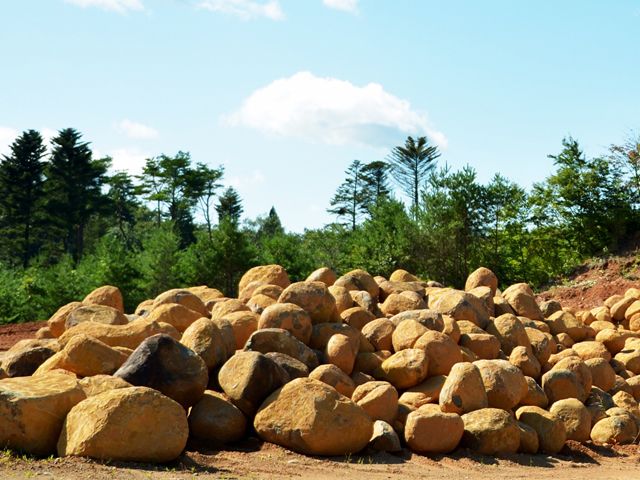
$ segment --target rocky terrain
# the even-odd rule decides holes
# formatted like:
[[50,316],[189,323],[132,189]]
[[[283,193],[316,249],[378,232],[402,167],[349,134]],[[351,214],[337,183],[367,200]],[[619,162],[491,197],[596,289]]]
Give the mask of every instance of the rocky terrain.
[[[69,478],[110,475],[115,465],[118,474],[186,478],[190,475],[287,477],[293,473],[314,478],[339,475],[347,467],[349,476],[425,477],[421,464],[442,470],[438,475],[511,476],[522,467],[582,468],[599,464],[601,478],[609,468],[637,473],[640,420],[640,291],[631,284],[587,306],[584,295],[571,304],[561,286],[536,298],[527,284],[517,284],[499,292],[495,275],[485,268],[471,274],[464,291],[448,289],[400,270],[385,279],[357,269],[338,278],[328,269],[317,270],[305,282],[291,283],[283,267],[272,265],[251,269],[242,277],[237,300],[205,286],[171,290],[140,304],[134,313],[124,314],[121,291],[114,287],[101,287],[81,301],[64,306],[29,339],[17,342],[3,355],[0,388],[0,441],[7,450],[0,462],[12,472],[57,475],[58,468]],[[487,465],[504,467],[501,473],[485,472]]]

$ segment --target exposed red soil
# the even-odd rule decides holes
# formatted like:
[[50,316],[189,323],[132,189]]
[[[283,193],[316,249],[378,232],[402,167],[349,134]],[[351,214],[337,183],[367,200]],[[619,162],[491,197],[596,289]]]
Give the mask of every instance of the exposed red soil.
[[5,351],[11,348],[16,343],[21,340],[34,338],[37,331],[41,328],[47,325],[47,321],[37,322],[6,325],[0,325],[0,351]]

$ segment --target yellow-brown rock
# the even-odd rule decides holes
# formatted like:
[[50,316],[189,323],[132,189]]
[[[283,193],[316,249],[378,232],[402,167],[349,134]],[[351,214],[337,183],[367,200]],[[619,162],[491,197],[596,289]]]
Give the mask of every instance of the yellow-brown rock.
[[57,373],[50,373],[39,377],[23,377],[0,380],[0,443],[3,447],[18,450],[31,455],[48,456],[55,453],[58,439],[62,430],[64,419],[72,408],[87,397],[75,378],[71,376]]
[[493,408],[485,408],[473,411],[462,416],[464,424],[464,432],[461,441],[461,446],[471,449],[481,454],[488,455],[493,455],[499,452],[516,452],[520,444],[520,435],[519,428],[514,418],[507,412],[501,409]]
[[616,354],[614,358],[619,362],[624,365],[625,368],[630,371],[637,375],[640,374],[640,348],[632,349],[626,349],[625,349]]
[[57,445],[58,454],[62,457],[71,455],[113,460],[162,463],[174,460],[184,449],[189,433],[186,413],[178,403],[150,388],[142,387],[132,387],[107,391],[79,403],[69,412]]
[[521,370],[525,376],[528,376],[537,379],[541,372],[541,366],[535,356],[523,346],[519,346],[513,349],[509,357],[509,362]]
[[334,285],[342,286],[351,291],[354,290],[362,290],[366,291],[375,299],[377,299],[379,295],[379,287],[377,283],[371,275],[365,271],[360,269],[356,269],[346,273],[341,277],[337,279]]
[[333,285],[329,287],[329,291],[335,300],[338,311],[340,313],[354,306],[354,302],[348,290],[341,286]]
[[441,375],[428,378],[421,383],[405,391],[400,397],[398,401],[399,403],[411,406],[413,409],[417,409],[426,404],[434,403],[438,403],[440,394],[447,377]]
[[354,381],[342,370],[334,364],[326,364],[319,366],[309,373],[308,377],[322,382],[333,387],[342,395],[348,398],[351,398],[356,388]]
[[487,334],[485,330],[479,327],[473,323],[469,321],[465,320],[460,320],[456,322],[460,330],[461,335],[468,334]]
[[560,369],[554,368],[542,376],[542,387],[550,403],[567,398],[575,398],[583,402],[585,401],[588,395],[579,381],[574,372],[566,369]]
[[130,322],[128,319],[121,311],[108,306],[100,305],[83,305],[72,310],[67,317],[65,331],[81,323],[90,322],[99,323],[109,325],[126,325]]
[[575,342],[582,342],[587,336],[588,332],[587,327],[576,319],[574,315],[564,311],[560,311],[552,315],[547,319],[547,323],[549,326],[552,334],[556,336],[565,333]]
[[480,360],[474,363],[480,371],[487,395],[489,407],[509,410],[516,406],[527,391],[527,386],[525,378],[521,371],[506,360]]
[[200,318],[190,325],[184,332],[181,338],[180,342],[187,347],[199,355],[205,363],[209,372],[226,361],[227,357],[226,346],[223,340],[221,332],[214,320],[206,318]]
[[486,286],[481,286],[470,290],[468,292],[484,302],[487,306],[491,316],[494,316],[495,309],[494,298],[494,293],[490,287]]
[[429,360],[428,365],[428,376],[443,375],[448,375],[453,365],[462,361],[462,355],[459,346],[449,337],[446,334],[435,331],[427,331],[418,339],[414,345],[414,349],[419,349],[424,350]]
[[247,312],[252,310],[238,299],[227,299],[229,300],[221,301],[217,302],[211,309],[211,318],[214,319],[218,318],[222,318],[231,313],[243,311]]
[[623,297],[623,298],[610,307],[610,313],[612,320],[619,322],[625,319],[625,314],[627,310],[637,299],[633,297]]
[[359,307],[353,307],[343,311],[340,315],[343,322],[353,327],[358,330],[362,330],[367,324],[375,320],[376,318],[372,313],[367,310],[363,308],[358,306]]
[[99,374],[94,376],[87,377],[78,381],[80,385],[88,398],[110,390],[122,388],[129,388],[134,386],[120,378],[114,377],[110,375]]
[[396,419],[398,411],[398,392],[390,383],[382,381],[375,381],[366,383],[356,388],[351,397],[352,401],[364,409],[373,421],[381,420],[393,426]]
[[423,299],[425,295],[425,288],[423,282],[407,282],[385,281],[379,284],[380,290],[379,297],[379,301],[383,302],[392,294],[398,294],[406,292],[413,292],[417,294],[420,299]]
[[149,314],[153,306],[154,299],[147,299],[140,303],[136,308],[134,313],[139,316],[145,316]]
[[603,321],[612,322],[612,320],[609,309],[607,306],[594,307],[590,312],[595,319],[595,321]]
[[514,314],[515,316],[515,311],[511,307],[507,300],[504,297],[496,295],[493,299],[494,303],[494,316],[500,316],[504,314]]
[[640,313],[640,300],[637,300],[630,304],[626,310],[624,315],[625,319],[629,320],[635,315],[639,313]]
[[543,409],[547,408],[549,404],[549,401],[545,393],[541,387],[533,378],[525,376],[525,379],[527,383],[527,390],[523,397],[520,399],[519,404],[525,406],[537,406]]
[[532,292],[529,286],[525,284],[515,284],[506,289],[502,294],[502,297],[509,303],[516,315],[526,317],[535,320],[543,321],[544,317],[539,307],[536,302]]
[[631,395],[634,397],[636,401],[640,400],[640,376],[636,376],[626,380],[627,383],[632,389]]
[[277,303],[277,299],[274,299],[270,296],[262,294],[258,294],[252,296],[245,305],[252,311],[258,314],[262,314],[264,310],[268,307],[273,305]]
[[127,359],[128,356],[116,350],[98,339],[85,335],[77,335],[71,338],[62,350],[51,357],[41,365],[34,374],[34,377],[56,369],[63,369],[77,374],[82,377],[87,377],[100,374],[111,375],[117,371]]
[[404,431],[404,435],[406,443],[413,451],[429,453],[442,453],[444,454],[452,452],[459,444],[464,432],[464,423],[460,416],[456,414],[442,412],[437,409],[419,409],[409,414],[406,420]]
[[158,305],[152,310],[147,318],[153,320],[171,325],[182,334],[194,321],[204,317],[201,313],[195,311],[183,305],[175,303],[164,303]]
[[589,367],[578,357],[571,356],[561,360],[554,365],[553,369],[566,369],[573,372],[582,386],[585,393],[588,397],[592,384],[592,379]]
[[359,372],[369,375],[373,375],[377,368],[381,366],[383,362],[392,356],[392,352],[384,350],[386,351],[366,352],[361,352],[357,354],[353,371],[355,373]]
[[625,348],[625,336],[619,331],[615,329],[611,328],[606,328],[608,329],[603,329],[598,332],[595,338],[596,341],[602,343],[607,349],[611,355],[615,355]]
[[207,390],[200,401],[191,408],[188,419],[189,433],[191,436],[218,444],[224,444],[239,441],[244,437],[247,429],[248,422],[243,413],[222,394],[214,391]]
[[243,290],[239,292],[238,298],[241,302],[246,304],[251,298],[255,293],[257,288],[269,285],[265,283],[260,281],[255,281],[246,285]]
[[423,349],[406,349],[393,355],[384,361],[373,373],[374,378],[381,380],[387,381],[398,389],[405,389],[410,388],[419,384],[426,378],[429,371],[429,358]]
[[613,395],[613,400],[617,407],[621,408],[627,411],[636,417],[640,423],[640,410],[638,407],[638,402],[634,398],[631,392],[619,391]]
[[422,299],[415,297],[416,298],[411,298],[402,294],[390,294],[380,306],[380,308],[383,314],[392,316],[405,311],[409,311],[421,309],[426,309],[426,304]]
[[583,403],[576,399],[571,398],[557,401],[550,406],[549,412],[556,415],[563,423],[565,428],[567,440],[574,440],[578,442],[583,443],[589,440],[591,428],[591,415]]
[[361,333],[349,325],[338,323],[324,323],[314,325],[311,337],[308,345],[310,348],[323,351],[326,347],[329,340],[334,334],[341,334],[350,338],[355,351],[359,351]]
[[117,287],[113,286],[105,285],[94,290],[85,297],[82,302],[83,305],[101,305],[111,307],[123,313],[124,313],[123,298],[121,291]]
[[427,327],[414,320],[406,320],[399,323],[392,334],[392,343],[394,351],[397,352],[409,348],[413,348],[417,340],[425,333],[429,331]]
[[179,304],[197,313],[202,317],[208,317],[209,313],[203,301],[195,294],[185,289],[173,289],[162,293],[154,299],[152,310],[161,305],[168,304]]
[[466,363],[472,363],[481,359],[470,350],[465,347],[461,346],[459,346],[462,356],[462,361]]
[[638,429],[634,421],[629,417],[620,415],[620,416],[605,417],[597,422],[592,429],[590,435],[591,440],[597,444],[625,444],[633,442],[636,438],[638,433]]
[[461,333],[457,321],[451,317],[447,315],[443,315],[443,326],[442,333],[448,336],[456,343],[458,343],[460,338]]
[[350,339],[345,335],[339,334],[335,334],[328,341],[325,351],[325,362],[335,365],[348,375],[352,373],[357,353]]
[[217,289],[202,285],[203,286],[189,287],[184,289],[189,291],[197,296],[206,305],[207,301],[223,298],[224,294]]
[[422,282],[419,278],[414,275],[403,269],[397,269],[389,276],[389,281],[394,282]]
[[392,341],[394,331],[396,327],[389,319],[376,319],[366,324],[362,329],[362,333],[367,340],[371,343],[376,350],[390,350],[393,348]]
[[320,282],[298,282],[291,285],[284,290],[277,303],[292,303],[297,305],[307,311],[314,325],[316,324],[329,322],[332,312],[336,306],[335,300],[324,283]]
[[354,303],[353,304],[354,307],[359,306],[372,313],[377,317],[384,317],[384,314],[380,310],[379,305],[376,299],[371,296],[369,292],[362,290],[350,290],[349,293]]
[[239,283],[238,290],[240,293],[250,282],[259,281],[268,284],[278,285],[284,289],[286,289],[291,283],[285,269],[279,265],[267,265],[263,266],[253,267],[244,274]]
[[262,405],[255,418],[254,425],[256,432],[263,440],[292,449],[297,452],[308,455],[322,455],[333,456],[355,453],[361,450],[368,444],[373,432],[373,424],[367,413],[363,409],[328,385],[316,380],[305,378],[299,378],[289,383],[269,396]]
[[20,347],[16,345],[6,353],[2,359],[2,370],[3,378],[10,377],[21,377],[33,375],[36,370],[47,360],[59,351],[59,346],[55,340],[47,342],[42,340],[23,340]]
[[520,432],[520,445],[518,449],[518,453],[531,454],[537,454],[539,447],[539,442],[537,432],[531,427],[519,421],[516,421]]
[[524,346],[528,351],[532,349],[523,324],[515,315],[506,314],[497,318],[492,322],[489,323],[486,329],[487,333],[494,335],[500,341],[502,351],[508,356],[511,354],[512,350],[518,346]]
[[257,326],[258,329],[271,328],[279,328],[287,330],[296,338],[306,345],[310,340],[313,328],[310,316],[303,308],[297,305],[289,303],[277,303],[264,309],[259,319]]
[[544,451],[551,453],[558,453],[563,447],[566,442],[566,432],[562,420],[552,413],[535,406],[525,406],[519,408],[516,412],[516,418],[521,422],[533,428],[538,434],[539,444],[539,448]]
[[494,296],[498,287],[498,280],[495,274],[490,270],[484,267],[481,267],[476,270],[470,274],[466,281],[465,287],[465,291],[469,291],[478,287],[484,286],[490,288]]
[[328,287],[332,286],[336,280],[336,275],[332,270],[327,267],[323,267],[316,270],[309,275],[305,281],[309,282],[318,281],[324,283]]
[[466,292],[455,290],[450,290],[438,296],[437,296],[433,302],[429,298],[429,309],[437,311],[444,315],[448,315],[456,320],[468,320],[475,324],[481,328],[485,328],[489,321],[490,313],[486,304],[476,297]]
[[58,310],[48,321],[48,325],[53,335],[57,338],[61,336],[65,332],[66,328],[66,320],[70,313],[75,309],[83,305],[81,302],[72,302],[65,305]]
[[476,365],[469,363],[459,363],[454,365],[444,384],[440,393],[439,400],[440,409],[444,412],[449,413],[455,413],[461,415],[476,410],[488,407],[488,400],[487,395],[480,371]]
[[606,392],[610,390],[615,386],[616,374],[609,362],[602,358],[594,358],[585,361],[585,363],[589,369],[592,377],[592,384]]
[[89,322],[85,322],[72,328],[64,333],[58,340],[62,348],[76,335],[84,334],[97,339],[112,347],[119,346],[134,349],[147,338],[159,333],[164,333],[169,335],[176,339],[180,339],[180,333],[171,325],[164,323],[160,323],[152,319],[142,318],[125,325],[107,325],[99,323]]
[[226,318],[212,318],[211,320],[218,328],[221,334],[222,339],[225,347],[225,360],[233,356],[236,350],[236,345],[235,334],[233,328],[230,323]]
[[258,323],[261,316],[255,312],[247,311],[237,311],[228,314],[222,317],[230,323],[233,329],[236,343],[236,350],[243,349],[247,341],[254,332],[258,330]]

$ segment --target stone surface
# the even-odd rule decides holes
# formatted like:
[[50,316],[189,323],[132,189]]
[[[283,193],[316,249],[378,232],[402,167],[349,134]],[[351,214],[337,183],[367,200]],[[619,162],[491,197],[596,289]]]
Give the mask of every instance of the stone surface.
[[519,284],[515,284],[506,289],[502,294],[502,297],[506,299],[516,315],[526,317],[535,320],[543,321],[544,317],[537,304],[531,290],[527,285]]
[[414,345],[414,349],[420,349],[425,351],[429,360],[428,365],[428,372],[429,376],[442,375],[448,375],[453,365],[462,361],[462,355],[459,347],[450,337],[443,333],[435,331],[427,331],[418,339]]
[[[561,369],[565,369],[573,372],[580,383],[586,395],[588,395],[592,386],[592,376],[589,367],[577,356],[573,356],[562,359],[553,366],[553,370]],[[579,398],[583,401],[585,399]]]
[[464,432],[464,424],[462,419],[458,414],[441,412],[438,408],[424,408],[424,407],[410,413],[407,417],[404,429],[404,435],[407,445],[414,451],[428,453],[442,453],[444,454],[452,452],[459,444]]
[[30,347],[25,348],[12,352],[6,354],[2,360],[2,371],[9,377],[23,377],[32,375],[44,362],[56,353],[56,349],[45,346],[35,345]]
[[54,337],[58,338],[65,332],[66,328],[66,322],[67,318],[72,311],[78,307],[82,306],[82,302],[71,302],[58,309],[54,315],[48,320],[48,325]]
[[439,396],[440,409],[444,412],[451,413],[456,413],[460,415],[476,410],[488,407],[488,400],[487,395],[480,371],[476,365],[468,363],[459,363],[454,365],[443,386]]
[[375,420],[373,428],[373,433],[369,443],[369,447],[375,450],[390,452],[400,452],[402,448],[398,435],[388,423],[380,420]]
[[376,381],[372,382],[368,382],[356,388],[351,397],[352,401],[364,409],[373,421],[380,420],[392,425],[395,423],[398,411],[398,392],[390,383],[382,381]]
[[544,451],[551,453],[557,453],[563,448],[566,441],[566,432],[562,420],[552,413],[535,406],[522,406],[516,412],[516,418],[521,422],[530,426],[537,432],[539,441],[539,448]]
[[500,341],[493,335],[486,333],[465,333],[460,336],[459,345],[468,349],[481,359],[491,360],[496,359],[501,349]]
[[481,454],[489,455],[493,455],[500,452],[516,452],[520,445],[520,431],[515,419],[507,412],[501,409],[493,408],[485,408],[462,415],[462,419],[464,424],[464,431],[461,441],[461,446],[471,449]]
[[406,320],[413,320],[419,323],[429,330],[433,330],[443,332],[445,327],[444,316],[440,313],[436,311],[428,309],[421,309],[419,310],[413,310],[402,312],[393,316],[390,320],[396,327]]
[[148,318],[155,321],[170,324],[181,333],[185,331],[189,326],[197,320],[204,316],[200,313],[195,311],[183,305],[175,303],[163,303],[155,307],[149,314]]
[[68,330],[74,326],[84,322],[92,322],[110,325],[126,325],[130,322],[125,315],[121,311],[111,307],[102,305],[83,305],[72,310],[66,318],[65,326],[65,330]]
[[575,398],[581,401],[585,401],[587,396],[582,386],[573,372],[565,369],[553,369],[542,376],[542,387],[550,403],[567,398]]
[[638,430],[634,421],[630,418],[626,416],[613,416],[604,418],[598,421],[591,430],[590,437],[593,442],[599,444],[624,444],[633,442],[638,434]]
[[123,298],[121,291],[117,287],[113,286],[105,285],[94,290],[85,297],[82,302],[83,305],[101,305],[110,307],[124,313]]
[[255,331],[246,343],[244,350],[258,352],[265,354],[271,352],[276,352],[285,354],[305,364],[310,371],[316,368],[319,362],[317,357],[311,349],[297,339],[287,330],[271,328]]
[[521,321],[515,315],[505,314],[496,318],[487,325],[486,332],[493,335],[500,341],[502,350],[508,357],[514,349],[519,346],[523,346],[529,351],[531,351],[531,345],[526,333],[525,328]]
[[336,280],[335,285],[342,286],[351,291],[367,291],[374,299],[379,297],[379,286],[372,276],[367,272],[361,269],[357,269],[346,273],[338,279]]
[[429,371],[429,359],[424,350],[418,349],[407,349],[393,355],[387,359],[373,372],[373,376],[377,379],[387,381],[398,389],[405,389],[410,388],[419,384],[426,378]]
[[523,346],[518,346],[513,349],[509,357],[509,362],[521,370],[524,375],[534,378],[538,378],[541,372],[541,366],[536,357],[528,350]]
[[290,303],[298,305],[306,311],[309,315],[313,324],[325,323],[330,321],[332,313],[336,306],[335,300],[324,283],[320,282],[297,282],[284,289],[277,303]]
[[260,266],[254,267],[247,271],[242,277],[239,283],[238,290],[240,292],[250,283],[254,281],[259,281],[267,284],[271,284],[279,286],[285,289],[291,284],[285,269],[279,265],[268,265],[264,266]]
[[252,351],[245,351],[238,353],[229,359],[221,368],[218,376],[219,384],[230,400],[234,404],[249,418],[253,417],[262,403],[270,394],[284,385],[290,380],[286,371],[275,362],[261,353]]
[[254,426],[257,433],[263,440],[286,447],[303,454],[334,456],[355,453],[363,449],[369,442],[373,433],[373,424],[367,413],[363,409],[331,387],[317,380],[300,378],[293,381],[273,393],[266,399],[255,417]]
[[197,438],[219,444],[231,443],[241,440],[245,435],[248,424],[247,417],[221,393],[207,390],[199,401],[190,409],[188,420],[189,434]]
[[237,299],[226,299],[214,302],[210,309],[211,318],[214,319],[222,318],[232,313],[245,311],[246,312],[252,311],[250,307],[246,305],[241,301]]
[[479,326],[480,328],[484,328],[489,323],[490,313],[484,302],[471,294],[455,290],[451,290],[439,296],[432,302],[429,302],[429,309],[437,311],[444,315],[448,315],[457,320],[468,320]]
[[392,334],[392,346],[394,351],[398,352],[405,349],[412,348],[420,337],[429,330],[429,329],[417,321],[412,319],[407,319],[398,324]]
[[519,404],[525,406],[537,406],[541,408],[545,409],[549,406],[549,401],[544,391],[541,386],[537,384],[533,378],[524,376],[527,383],[527,390],[524,396],[520,399]]
[[383,318],[371,321],[362,328],[362,334],[373,346],[377,350],[390,350],[393,348],[392,343],[393,334],[396,327],[389,319]]
[[86,335],[76,335],[70,340],[62,350],[51,357],[40,366],[34,375],[40,375],[45,372],[57,369],[63,369],[77,374],[82,377],[87,377],[102,374],[110,375],[116,372],[124,363],[128,359],[126,355],[111,347],[101,341]]
[[111,390],[121,388],[129,388],[134,386],[120,378],[117,378],[110,375],[99,374],[94,376],[84,378],[79,381],[80,385],[87,397],[93,396]]
[[162,293],[155,298],[153,303],[152,310],[163,304],[179,304],[197,313],[202,317],[208,317],[209,313],[203,301],[196,294],[184,289],[173,289]]
[[553,403],[549,409],[549,412],[556,415],[563,423],[565,428],[567,440],[574,440],[581,443],[585,442],[590,439],[591,423],[591,415],[583,403],[576,399],[564,399]]
[[0,381],[0,444],[4,447],[18,450],[31,455],[48,456],[56,453],[56,446],[66,416],[73,407],[87,397],[75,378],[66,374],[49,373],[38,377],[19,377]]
[[325,267],[321,267],[310,274],[305,281],[309,282],[314,281],[319,281],[324,283],[328,287],[333,285],[336,280],[336,276],[334,272],[329,268]]
[[412,408],[417,409],[425,404],[438,403],[440,394],[447,378],[446,376],[436,376],[428,378],[419,384],[406,390],[399,398],[399,403],[411,406]]
[[107,391],[89,398],[78,404],[69,412],[57,445],[58,455],[62,457],[70,455],[91,457],[100,460],[107,459],[119,461],[128,461],[161,463],[171,461],[178,457],[186,445],[189,432],[186,414],[184,410],[178,403],[150,388],[140,387],[133,387]]
[[381,366],[383,362],[392,356],[391,351],[378,351],[374,352],[364,352],[358,353],[354,366],[354,370],[352,374],[360,372],[369,375],[373,375],[377,368]]
[[539,441],[537,432],[531,427],[517,420],[517,424],[520,432],[520,445],[518,449],[518,453],[531,454],[537,454],[539,447]]
[[208,372],[206,364],[199,355],[168,335],[158,334],[143,341],[113,376],[121,378],[135,386],[140,386],[153,388],[187,408],[198,402],[205,391],[208,381]]
[[490,287],[494,296],[498,287],[498,280],[495,274],[490,270],[484,267],[481,267],[476,270],[470,274],[466,281],[465,286],[465,291],[469,291],[475,288],[482,286]]
[[190,325],[183,334],[180,342],[200,356],[204,362],[209,372],[226,361],[227,357],[226,347],[223,340],[221,332],[216,323],[210,319],[206,318],[200,318]]
[[279,352],[269,352],[264,355],[272,360],[280,366],[289,374],[290,379],[309,377],[309,368],[305,364],[290,356]]
[[333,285],[328,288],[330,293],[334,297],[336,304],[337,309],[339,313],[341,313],[346,310],[354,306],[354,302],[348,290],[341,286]]
[[388,316],[391,315],[396,315],[405,311],[411,311],[421,309],[426,309],[427,307],[426,303],[417,295],[414,297],[405,296],[404,294],[395,294],[395,293],[388,296],[380,306],[382,313]]
[[507,361],[503,360],[481,360],[474,363],[480,371],[487,394],[488,402],[489,407],[509,410],[516,406],[527,391],[527,386],[525,378],[521,371]]
[[258,329],[273,328],[279,328],[287,330],[297,339],[306,345],[309,343],[313,329],[312,321],[308,313],[301,307],[297,305],[289,303],[277,303],[264,309],[260,317],[257,327]]
[[309,374],[308,377],[322,382],[333,387],[342,395],[351,399],[353,394],[356,389],[356,386],[354,382],[345,372],[335,365],[331,364],[320,365]]
[[614,387],[616,374],[609,362],[602,358],[594,358],[585,361],[585,363],[589,369],[592,377],[593,384],[605,391],[609,391]]
[[375,320],[376,316],[369,311],[359,306],[357,307],[353,307],[343,311],[340,315],[343,322],[349,325],[358,330],[362,330],[367,324]]
[[255,312],[249,311],[237,311],[228,314],[220,318],[223,318],[229,322],[233,328],[236,344],[235,348],[238,350],[242,349],[253,333],[258,330],[258,323],[261,316]]
[[548,361],[552,354],[556,353],[557,349],[556,343],[552,336],[534,328],[524,327],[531,346],[533,355],[534,355],[542,367],[548,362]]
[[357,352],[353,347],[353,345],[349,338],[345,335],[339,334],[335,334],[328,341],[324,354],[325,362],[338,366],[347,376],[352,373]]

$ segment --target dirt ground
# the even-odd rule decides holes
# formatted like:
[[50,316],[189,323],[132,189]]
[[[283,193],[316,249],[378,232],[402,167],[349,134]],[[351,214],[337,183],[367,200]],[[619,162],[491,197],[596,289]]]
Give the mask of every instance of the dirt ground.
[[[103,461],[71,457],[63,458],[35,459],[9,452],[0,452],[0,478],[31,478],[76,480],[83,479],[188,479],[211,478],[229,480],[234,479],[290,479],[332,480],[343,478],[358,480],[443,479],[586,479],[597,480],[640,479],[640,447],[636,445],[606,447],[569,441],[558,455],[539,455],[508,454],[495,457],[481,455],[466,449],[459,449],[448,455],[420,455],[406,449],[396,454],[368,450],[349,457],[307,457],[252,437],[245,442],[218,450],[214,446],[197,444],[190,441],[182,455],[174,462],[161,465]],[[640,288],[640,282],[636,276],[637,261],[635,255],[626,258],[585,264],[560,285],[552,287],[539,295],[539,302],[555,298],[564,306],[586,309],[601,305],[611,295],[622,294],[630,287]],[[35,332],[47,322],[0,326],[0,355],[21,339],[35,338]]]

